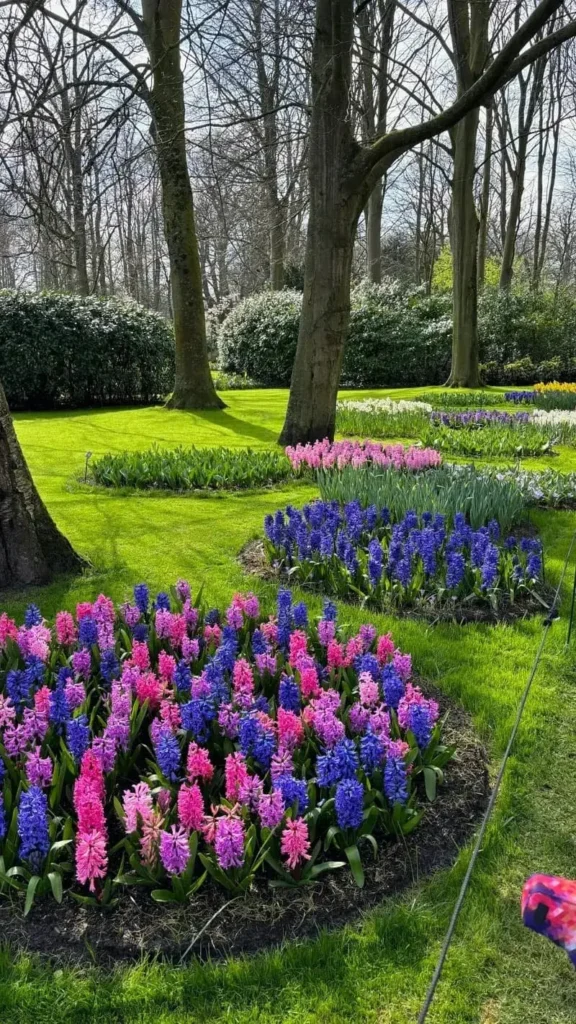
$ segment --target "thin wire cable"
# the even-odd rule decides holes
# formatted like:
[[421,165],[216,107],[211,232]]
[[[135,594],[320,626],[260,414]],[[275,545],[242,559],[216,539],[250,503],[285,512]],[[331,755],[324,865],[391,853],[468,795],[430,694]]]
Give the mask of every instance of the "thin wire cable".
[[473,871],[498,794],[504,775],[506,767],[518,730],[526,703],[537,671],[549,630],[556,616],[556,611],[560,593],[576,538],[576,529],[572,536],[561,574],[548,616],[545,620],[542,635],[528,679],[520,701],[514,723],[491,795],[476,839],[470,859],[443,943],[434,973],[428,989],[426,997],[418,1018],[418,1024],[425,1024],[442,972]]

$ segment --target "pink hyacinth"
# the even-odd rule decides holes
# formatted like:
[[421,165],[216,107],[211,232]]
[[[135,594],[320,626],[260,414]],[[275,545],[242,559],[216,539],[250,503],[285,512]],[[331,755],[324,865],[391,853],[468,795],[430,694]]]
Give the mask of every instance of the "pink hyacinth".
[[88,602],[77,603],[76,610],[76,616],[79,623],[84,617],[92,616],[92,604]]
[[187,777],[192,783],[198,779],[208,781],[212,778],[214,770],[208,751],[193,741],[189,744],[187,756]]
[[138,678],[136,685],[136,696],[142,705],[147,700],[151,709],[155,709],[159,707],[164,693],[164,684],[152,672],[148,672]]
[[62,645],[68,645],[72,644],[76,641],[77,633],[76,626],[72,615],[66,611],[61,611],[56,614],[55,621],[55,630],[58,643]]
[[346,659],[348,663],[352,663],[354,659],[363,653],[366,648],[361,636],[357,635],[349,639],[347,643],[346,642],[345,653]]
[[26,728],[24,724],[21,723],[17,725],[10,724],[6,726],[3,736],[3,744],[8,754],[12,758],[16,758],[25,751],[30,742],[33,737]]
[[327,661],[329,668],[337,668],[345,665],[346,659],[342,645],[335,640],[331,640],[328,644],[327,653]]
[[265,638],[269,643],[274,645],[277,643],[278,635],[278,628],[276,623],[271,619],[262,623],[259,628]]
[[8,617],[7,613],[2,613],[0,616],[0,648],[3,648],[6,644],[6,639],[16,639],[18,635],[18,630],[15,621]]
[[371,440],[359,441],[341,441],[331,442],[327,438],[312,444],[289,446],[284,450],[294,469],[298,471],[304,466],[314,469],[325,469],[342,468],[348,465],[358,468],[367,464],[398,469],[406,469],[415,472],[440,465],[442,461],[440,453],[433,449],[406,448],[400,444],[385,446]]
[[[0,728],[4,728],[12,723],[16,717],[16,711],[10,699],[1,694],[0,695]],[[48,696],[50,692],[48,687],[43,688],[48,691]]]
[[310,859],[310,844],[307,823],[301,818],[293,820],[288,820],[282,832],[281,839],[281,853],[285,858],[287,867],[292,871],[305,861]]
[[289,640],[289,661],[293,666],[297,665],[300,655],[308,653],[307,647],[308,639],[305,633],[299,630],[296,630],[291,633]]
[[176,666],[176,661],[173,656],[164,651],[160,651],[158,658],[158,673],[164,680],[171,681],[173,677]]
[[258,807],[258,813],[262,827],[273,829],[279,825],[284,816],[284,802],[282,794],[279,790],[273,790],[270,793],[261,795]]
[[247,660],[243,658],[238,658],[233,666],[232,683],[235,702],[241,707],[247,707],[253,702],[254,688],[254,680],[252,670]]
[[169,637],[172,644],[175,648],[179,647],[187,636],[187,623],[183,614],[173,614],[172,619]]
[[379,687],[377,683],[369,672],[361,672],[359,676],[359,694],[361,703],[366,706],[370,707],[376,704],[380,697]]
[[53,766],[51,757],[41,758],[41,747],[39,746],[34,750],[27,753],[25,766],[26,776],[31,785],[37,785],[43,788],[47,787],[51,784],[53,772]]
[[132,648],[132,663],[143,672],[150,668],[150,656],[148,646],[145,642],[134,641]]
[[301,717],[293,712],[279,707],[277,713],[277,722],[279,746],[283,748],[291,751],[301,743],[304,737],[304,731]]
[[248,771],[245,759],[241,753],[237,753],[228,755],[225,760],[225,798],[231,802],[235,802],[238,798],[240,788],[245,781],[248,775]]
[[124,820],[124,826],[127,833],[135,832],[140,825],[149,821],[152,815],[153,809],[152,793],[149,787],[146,783],[141,782],[134,785],[132,789],[124,792],[122,803],[125,817]]
[[373,732],[382,739],[387,739],[390,734],[390,713],[385,709],[383,704],[379,704],[373,712],[370,719],[370,727],[372,732]]
[[206,642],[209,646],[212,645],[218,647],[221,641],[222,632],[218,624],[206,625],[204,628],[203,635]]
[[386,663],[395,650],[394,643],[390,634],[388,634],[379,636],[377,643],[377,658],[380,664]]
[[142,858],[145,864],[150,867],[154,866],[157,860],[158,852],[158,848],[164,822],[164,818],[162,813],[159,809],[155,809],[150,816],[144,823],[142,829],[142,836],[140,842],[140,847]]
[[243,822],[239,819],[234,817],[220,817],[216,823],[214,845],[219,865],[224,870],[242,867],[244,862],[244,843],[245,839]]
[[200,788],[197,783],[191,785],[183,784],[179,790],[177,799],[178,815],[181,825],[189,831],[201,830],[204,817],[204,802]]
[[173,700],[165,698],[160,703],[159,713],[161,721],[168,725],[174,733],[181,725],[181,714],[180,705],[176,704]]
[[96,880],[105,878],[108,866],[108,860],[106,846],[107,837],[104,832],[95,829],[79,832],[77,837],[76,854],[76,878],[82,884],[89,883],[90,892],[94,892],[96,888]]
[[177,875],[182,874],[186,867],[190,856],[190,851],[187,832],[184,828],[172,825],[169,831],[162,831],[160,838],[160,856],[163,866],[170,874]]

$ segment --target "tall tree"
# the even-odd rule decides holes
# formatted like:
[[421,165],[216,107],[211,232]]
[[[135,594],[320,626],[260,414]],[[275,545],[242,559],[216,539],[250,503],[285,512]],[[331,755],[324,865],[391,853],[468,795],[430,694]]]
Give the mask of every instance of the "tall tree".
[[[317,0],[312,72],[312,108],[309,142],[309,209],[303,305],[286,418],[280,438],[281,444],[304,442],[334,436],[336,400],[350,311],[350,275],[353,246],[358,219],[376,182],[402,154],[423,140],[450,130],[470,114],[497,89],[548,50],[576,33],[576,22],[572,22],[522,52],[526,45],[561,5],[562,0],[543,0],[493,59],[488,68],[470,83],[444,111],[423,123],[384,134],[367,146],[360,146],[352,134],[349,109],[353,32],[355,8],[351,0]],[[470,223],[468,233],[474,239],[474,255],[467,266],[468,285],[476,290],[476,251],[477,229]],[[476,377],[473,360],[477,352],[473,349],[457,354],[457,370],[466,363]],[[470,281],[470,265],[474,271],[474,281]],[[462,295],[463,308],[469,297]],[[468,348],[473,339],[464,339]]]
[[23,586],[47,583],[57,573],[78,572],[85,563],[57,528],[42,501],[34,484],[15,433],[3,388],[0,383],[0,589],[12,586]]
[[[44,19],[43,24],[57,34],[59,47],[62,36],[72,28],[79,39],[98,44],[112,59],[107,62],[114,70],[102,87],[111,91],[115,88],[139,97],[146,105],[152,117],[152,132],[160,174],[164,230],[169,254],[172,309],[174,322],[176,373],[174,392],[169,404],[177,408],[219,408],[224,406],[213,385],[208,359],[201,273],[195,222],[193,197],[187,162],[184,82],[181,64],[181,39],[198,31],[195,23],[184,24],[183,0],[142,0],[140,15],[127,0],[115,0],[108,8],[111,12],[108,25],[102,24],[102,7],[94,7],[98,28],[92,28],[86,0],[78,0],[70,15],[58,4],[51,5],[49,0],[37,0],[32,7],[21,0],[11,4],[14,24],[9,32],[4,67],[11,71],[14,93],[18,90],[22,73],[18,63],[21,53],[18,36],[25,37],[35,19]],[[38,111],[58,87],[51,68],[33,108]],[[142,43],[146,49],[149,61],[142,62]],[[141,44],[134,44],[134,28]]]

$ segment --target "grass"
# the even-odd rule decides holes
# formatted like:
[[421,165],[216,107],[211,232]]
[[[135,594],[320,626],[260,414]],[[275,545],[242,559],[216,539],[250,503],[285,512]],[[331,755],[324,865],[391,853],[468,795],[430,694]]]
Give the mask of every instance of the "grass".
[[[0,951],[0,1024],[84,1024],[88,1021],[106,1024],[321,1024],[408,1024],[416,1019],[469,856],[464,849],[453,869],[422,882],[415,863],[413,890],[368,914],[358,925],[251,959],[178,968],[148,961],[107,973],[89,967],[53,966],[13,950]],[[39,489],[60,527],[96,567],[89,576],[5,599],[0,605],[19,614],[30,599],[37,599],[46,615],[103,591],[121,599],[132,584],[146,578],[156,588],[187,575],[195,587],[204,581],[209,602],[223,604],[235,588],[250,586],[271,602],[272,586],[244,579],[234,557],[247,538],[260,531],[266,511],[314,496],[311,485],[295,484],[270,492],[202,497],[149,496],[108,493],[78,485],[86,453],[148,448],[151,443],[265,447],[275,443],[285,407],[286,392],[259,391],[226,393],[227,411],[197,414],[154,409],[94,411],[16,416],[16,428]],[[519,917],[519,892],[524,878],[534,871],[574,875],[576,819],[576,676],[572,656],[564,654],[565,616],[552,629],[491,826],[479,860],[429,1021],[435,1024],[570,1024],[574,1018],[576,980],[565,955],[522,927]],[[368,619],[391,631],[400,647],[413,653],[416,667],[468,708],[496,766],[501,756],[541,632],[541,619],[494,627],[483,625],[430,627],[346,608],[341,617],[352,622]],[[557,580],[576,521],[574,512],[536,512],[533,517],[541,529],[549,575]],[[567,449],[553,462],[556,468],[576,469],[576,452]],[[550,461],[531,459],[522,465],[539,469]],[[399,397],[419,397],[417,388],[394,393]],[[0,923],[8,930],[7,913],[0,903]]]

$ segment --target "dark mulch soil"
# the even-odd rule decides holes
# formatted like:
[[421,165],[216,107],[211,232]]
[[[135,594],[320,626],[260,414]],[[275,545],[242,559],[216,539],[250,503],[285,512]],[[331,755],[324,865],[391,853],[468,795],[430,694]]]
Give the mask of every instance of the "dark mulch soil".
[[122,960],[132,960],[145,953],[176,961],[188,953],[204,958],[220,959],[242,954],[251,954],[289,940],[314,937],[320,929],[334,929],[356,919],[387,897],[437,870],[448,867],[471,834],[486,805],[488,794],[487,756],[473,730],[469,715],[428,684],[423,684],[427,693],[439,701],[442,714],[448,713],[445,732],[446,742],[457,744],[458,752],[445,771],[445,782],[434,804],[427,804],[424,819],[415,832],[400,841],[382,840],[375,860],[367,844],[365,850],[366,883],[359,891],[346,868],[325,877],[319,884],[294,890],[269,888],[265,880],[259,881],[250,893],[234,900],[209,880],[188,905],[155,904],[146,893],[133,889],[123,895],[119,905],[109,912],[79,905],[67,895],[61,907],[45,898],[23,919],[20,908],[9,902],[0,903],[0,935],[14,947],[45,955],[56,961],[91,961],[108,967]]
[[[440,605],[424,599],[421,604],[408,608],[400,608],[390,605],[376,606],[367,601],[365,607],[374,611],[391,612],[398,617],[437,622],[446,621],[458,624],[479,623],[513,622],[519,619],[550,612],[555,590],[545,585],[540,588],[541,601],[530,594],[521,595],[518,601],[513,604],[503,594],[497,612],[487,605],[449,602]],[[289,583],[290,577],[286,570],[269,563],[262,539],[255,539],[248,542],[238,554],[238,561],[244,571],[267,581]],[[299,588],[310,593],[322,593],[322,589],[314,584],[298,584]],[[348,603],[357,604],[352,595]]]

